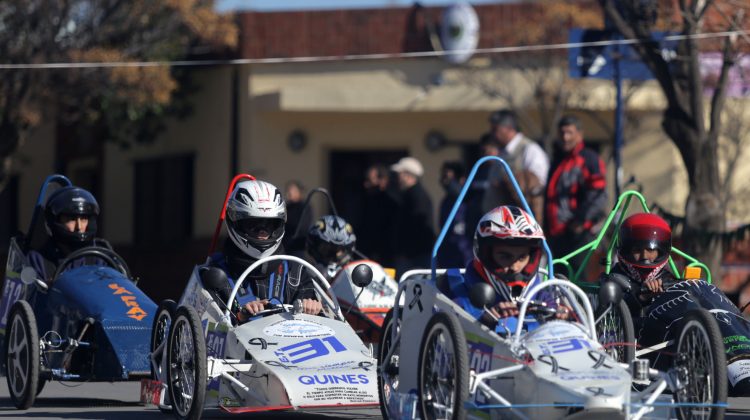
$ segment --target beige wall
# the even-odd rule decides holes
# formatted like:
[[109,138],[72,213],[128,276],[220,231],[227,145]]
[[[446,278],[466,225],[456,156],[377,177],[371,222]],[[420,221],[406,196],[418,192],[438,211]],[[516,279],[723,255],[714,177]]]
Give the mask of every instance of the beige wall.
[[[231,71],[225,68],[195,71],[194,77],[200,81],[200,90],[193,96],[194,114],[185,120],[169,122],[167,132],[152,144],[136,146],[127,151],[113,145],[107,145],[105,154],[104,188],[106,192],[103,206],[108,215],[105,220],[108,239],[114,243],[128,243],[132,241],[134,205],[133,201],[134,163],[140,159],[190,152],[195,153],[194,181],[194,206],[193,231],[195,236],[209,236],[213,231],[229,179],[230,159]],[[182,211],[176,207],[173,211]]]

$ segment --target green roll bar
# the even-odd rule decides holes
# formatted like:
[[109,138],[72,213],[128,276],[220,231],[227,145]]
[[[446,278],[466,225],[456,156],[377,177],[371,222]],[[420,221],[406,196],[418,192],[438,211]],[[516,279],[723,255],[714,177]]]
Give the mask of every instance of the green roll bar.
[[[591,257],[602,241],[613,220],[617,219],[614,229],[614,235],[611,242],[608,246],[605,258],[605,273],[609,273],[612,266],[612,256],[614,252],[620,226],[624,219],[633,198],[637,199],[640,203],[644,212],[651,213],[644,197],[637,191],[629,190],[622,193],[604,223],[598,235],[593,241],[562,257],[553,261],[553,265],[559,264],[566,268],[571,281],[580,286],[591,287],[591,283],[579,280],[589,262]],[[706,281],[711,284],[712,280],[711,273],[707,266],[691,256],[672,246],[672,253],[684,258],[688,262],[687,267],[700,267],[706,274]],[[581,266],[574,270],[570,263],[571,259],[585,252],[586,253]],[[676,278],[681,279],[683,274],[678,271],[671,255],[668,263]]]

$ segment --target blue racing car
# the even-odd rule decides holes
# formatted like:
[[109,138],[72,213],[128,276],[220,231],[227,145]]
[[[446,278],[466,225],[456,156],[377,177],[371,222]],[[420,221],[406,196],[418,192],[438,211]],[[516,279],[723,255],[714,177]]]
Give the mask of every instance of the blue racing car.
[[38,255],[33,248],[37,238],[47,234],[41,222],[48,187],[71,188],[71,182],[61,174],[47,177],[42,187],[27,235],[20,234],[10,240],[5,277],[1,285],[0,304],[0,372],[6,375],[10,396],[15,406],[20,409],[29,409],[47,381],[54,380],[77,381],[120,381],[144,378],[151,375],[148,357],[152,326],[156,304],[137,287],[125,262],[112,249],[106,241],[97,240],[88,246],[73,251],[43,275],[34,260]]

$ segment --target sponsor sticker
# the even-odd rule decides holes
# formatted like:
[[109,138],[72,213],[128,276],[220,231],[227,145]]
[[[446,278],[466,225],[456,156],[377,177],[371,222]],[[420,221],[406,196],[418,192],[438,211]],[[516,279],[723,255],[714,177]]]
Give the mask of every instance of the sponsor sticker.
[[299,320],[283,320],[275,323],[264,328],[263,333],[268,336],[295,338],[307,338],[333,336],[336,331],[322,324],[307,320],[297,319]]
[[734,386],[740,381],[746,378],[750,377],[750,359],[742,359],[729,364],[727,368],[727,375],[730,383]]

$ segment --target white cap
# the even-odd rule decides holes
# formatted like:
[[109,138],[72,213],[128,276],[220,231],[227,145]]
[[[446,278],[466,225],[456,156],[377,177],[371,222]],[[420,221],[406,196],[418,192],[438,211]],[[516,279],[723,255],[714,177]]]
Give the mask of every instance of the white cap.
[[422,164],[416,159],[412,157],[404,157],[395,164],[391,166],[391,170],[397,172],[407,172],[418,177],[422,176],[424,172]]

